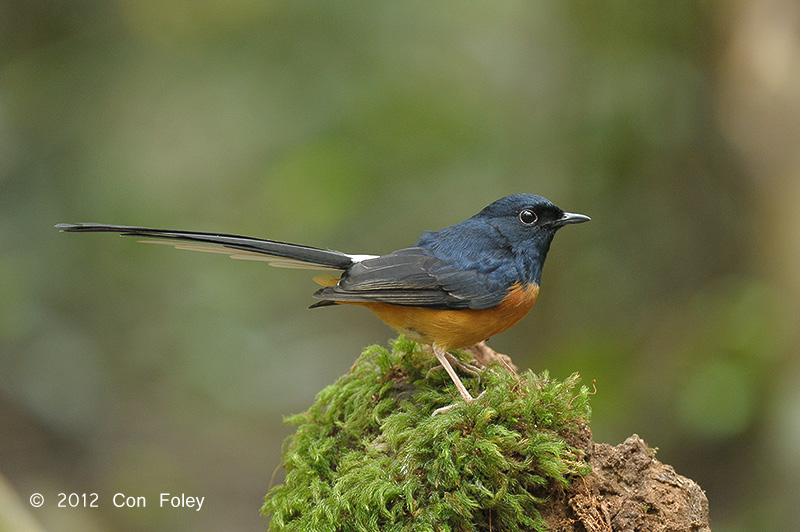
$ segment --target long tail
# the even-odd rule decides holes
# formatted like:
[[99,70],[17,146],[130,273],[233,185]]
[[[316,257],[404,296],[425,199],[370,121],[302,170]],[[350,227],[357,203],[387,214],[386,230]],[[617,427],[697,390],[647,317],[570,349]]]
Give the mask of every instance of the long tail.
[[355,263],[372,256],[362,255],[350,255],[338,251],[328,250],[277,241],[225,234],[156,229],[144,227],[87,223],[75,224],[61,223],[54,226],[62,232],[108,232],[117,233],[123,236],[135,236],[158,239],[155,243],[168,243],[179,249],[223,253],[229,254],[232,258],[269,261],[274,266],[298,268],[345,270]]

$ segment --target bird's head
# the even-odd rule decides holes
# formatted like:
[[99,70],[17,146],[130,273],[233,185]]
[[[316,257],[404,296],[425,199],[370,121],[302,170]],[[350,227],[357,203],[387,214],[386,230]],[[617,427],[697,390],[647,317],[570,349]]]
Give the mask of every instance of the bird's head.
[[461,223],[436,231],[424,233],[417,246],[430,250],[431,254],[466,269],[473,269],[487,273],[494,272],[506,277],[528,281],[539,282],[544,261],[556,231],[564,225],[589,221],[589,216],[564,212],[544,197],[530,194],[515,194],[497,200],[486,207],[477,214]]
[[508,241],[522,244],[526,247],[531,246],[549,245],[556,231],[565,225],[590,221],[589,217],[585,215],[565,212],[544,197],[531,194],[514,194],[500,199],[490,204],[477,214],[472,219],[481,220],[491,225]]
[[538,284],[544,261],[553,238],[558,229],[566,225],[585,222],[591,220],[587,215],[565,212],[543,196],[530,194],[515,194],[497,200],[480,211],[473,219],[492,226],[506,247],[526,263],[525,267]]

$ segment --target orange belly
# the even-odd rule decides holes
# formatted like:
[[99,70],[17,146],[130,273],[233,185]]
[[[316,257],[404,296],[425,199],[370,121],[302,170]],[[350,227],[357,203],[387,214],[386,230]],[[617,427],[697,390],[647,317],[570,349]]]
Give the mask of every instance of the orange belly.
[[366,307],[392,328],[418,342],[429,344],[437,344],[446,350],[456,348],[468,347],[502,332],[519,322],[531,309],[537,298],[539,287],[536,283],[531,283],[523,287],[518,283],[509,289],[509,293],[498,306],[486,309],[443,310],[370,302],[351,303]]

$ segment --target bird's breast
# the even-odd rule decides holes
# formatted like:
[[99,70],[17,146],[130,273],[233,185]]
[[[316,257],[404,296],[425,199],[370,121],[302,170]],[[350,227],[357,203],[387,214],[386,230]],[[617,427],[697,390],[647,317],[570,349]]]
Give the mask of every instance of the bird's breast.
[[456,310],[424,308],[372,302],[362,302],[354,303],[368,308],[387,324],[401,333],[419,342],[430,344],[437,344],[447,349],[467,347],[487,339],[508,329],[517,323],[530,311],[538,295],[539,285],[532,282],[524,285],[517,283],[508,289],[508,293],[497,306],[485,309],[460,309]]

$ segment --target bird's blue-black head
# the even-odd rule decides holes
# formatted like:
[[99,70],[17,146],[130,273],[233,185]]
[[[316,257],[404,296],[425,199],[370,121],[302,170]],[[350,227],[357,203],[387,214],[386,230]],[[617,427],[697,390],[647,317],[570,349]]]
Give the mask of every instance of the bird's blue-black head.
[[565,212],[544,197],[531,194],[514,194],[495,201],[467,220],[440,230],[424,233],[417,245],[439,258],[445,260],[461,268],[475,270],[486,274],[495,281],[510,285],[517,281],[539,283],[544,262],[552,240],[557,230],[565,225],[589,221],[589,216]]

